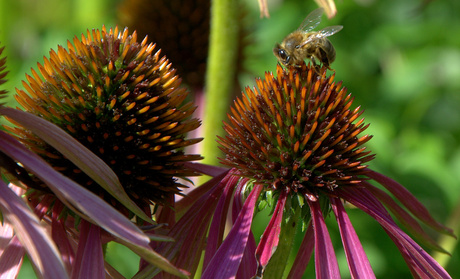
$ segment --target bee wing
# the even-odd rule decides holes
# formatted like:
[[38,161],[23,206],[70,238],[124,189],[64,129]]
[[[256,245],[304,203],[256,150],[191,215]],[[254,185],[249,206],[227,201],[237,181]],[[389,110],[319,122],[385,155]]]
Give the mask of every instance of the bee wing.
[[311,42],[317,39],[327,37],[332,35],[342,30],[343,26],[339,25],[335,25],[337,26],[332,26],[326,27],[323,29],[317,32],[314,32],[314,34],[312,34],[304,41],[298,46],[297,45],[298,48],[302,47]]
[[317,32],[319,33],[315,35],[318,38],[323,37],[327,37],[332,35],[338,32],[343,29],[343,26],[339,25],[334,25],[336,26],[329,26]]
[[317,9],[316,9],[309,14],[307,16],[300,25],[298,29],[296,30],[301,30],[305,32],[308,32],[312,30],[316,27],[318,26],[321,21],[321,17],[323,13],[323,8],[319,8]]

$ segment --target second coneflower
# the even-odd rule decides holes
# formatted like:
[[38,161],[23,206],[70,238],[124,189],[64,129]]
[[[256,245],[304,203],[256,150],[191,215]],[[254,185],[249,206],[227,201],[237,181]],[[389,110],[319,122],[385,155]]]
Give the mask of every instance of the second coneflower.
[[[335,254],[325,221],[325,216],[332,212],[337,220],[350,272],[353,278],[375,278],[370,264],[344,208],[344,202],[350,203],[373,217],[385,230],[401,252],[414,277],[449,278],[445,270],[435,261],[413,240],[397,226],[387,210],[394,214],[409,231],[430,248],[442,250],[422,229],[409,212],[427,225],[441,232],[452,234],[449,230],[435,221],[422,204],[401,185],[390,179],[367,168],[366,163],[375,157],[363,146],[372,136],[360,134],[368,127],[361,118],[362,110],[352,107],[353,98],[340,83],[334,82],[334,76],[326,76],[325,67],[320,72],[304,64],[300,67],[286,70],[278,65],[276,75],[267,72],[264,79],[258,79],[256,89],[246,88],[242,97],[237,99],[225,127],[227,135],[219,140],[222,150],[227,155],[221,161],[232,168],[227,177],[215,184],[207,194],[209,198],[219,200],[211,225],[204,258],[202,278],[249,278],[253,276],[279,278],[289,274],[287,278],[301,278],[314,249],[316,278],[339,278],[340,274]],[[268,205],[272,205],[272,216],[257,246],[250,231],[254,210]],[[291,270],[287,268],[293,237],[299,224],[303,229],[305,236]],[[229,204],[233,199],[233,225],[225,239],[223,234]],[[386,188],[406,209],[401,208],[392,197],[379,188],[369,183],[374,180]]]
[[[199,121],[190,117],[195,108],[191,103],[184,103],[187,93],[180,85],[180,80],[166,58],[160,56],[160,51],[155,51],[155,45],[146,42],[138,43],[136,34],[129,35],[128,30],[121,32],[104,30],[88,32],[87,37],[82,36],[82,40],[74,39],[74,46],[68,41],[68,50],[62,47],[50,52],[50,58],[45,58],[44,65],[38,64],[38,72],[32,69],[32,76],[27,75],[27,82],[22,83],[27,90],[18,90],[17,101],[28,111],[56,124],[98,156],[115,172],[128,195],[141,207],[147,208],[151,203],[168,204],[173,195],[179,193],[182,185],[176,181],[176,177],[184,177],[195,174],[183,168],[182,162],[200,159],[199,155],[185,155],[182,148],[196,143],[199,139],[185,140],[186,133],[199,126]],[[112,203],[116,202],[91,179],[64,156],[25,128],[8,128],[17,135],[20,140],[44,158],[59,171]]]
[[[42,159],[8,149],[3,151],[34,174],[26,181],[22,181],[28,189],[27,197],[32,208],[36,208],[39,216],[50,223],[53,228],[53,240],[59,243],[60,252],[66,255],[67,263],[72,272],[91,272],[91,268],[85,265],[91,251],[83,249],[85,245],[102,248],[93,244],[113,239],[126,244],[149,262],[180,276],[185,274],[174,268],[163,258],[153,252],[145,242],[147,236],[143,235],[142,244],[128,241],[118,233],[127,230],[121,221],[110,215],[103,216],[92,205],[82,208],[81,204],[89,202],[85,197],[94,194],[111,205],[130,220],[134,215],[138,223],[154,223],[152,207],[163,206],[169,213],[174,206],[174,197],[184,186],[177,180],[196,173],[185,168],[184,163],[200,159],[199,155],[184,154],[184,147],[194,144],[201,139],[186,139],[186,134],[200,125],[199,120],[190,117],[196,107],[186,101],[187,91],[180,87],[180,79],[165,56],[161,56],[153,43],[138,42],[136,33],[129,34],[127,28],[122,32],[104,29],[88,31],[86,35],[67,42],[67,48],[59,46],[57,51],[51,50],[50,55],[23,83],[25,90],[17,90],[16,100],[23,106],[24,110],[40,118],[7,108],[0,108],[2,112],[16,127],[5,127],[30,150],[39,155]],[[61,179],[61,175],[51,173],[44,163],[36,163],[43,159],[63,175],[67,182],[69,178],[76,183],[64,193],[51,182]],[[79,243],[78,250],[74,249],[66,236],[71,236]],[[4,140],[20,151],[21,147],[6,136]],[[106,227],[105,221],[116,223]],[[63,130],[58,129],[48,122],[54,123]],[[99,258],[91,263],[101,263]],[[172,213],[167,219],[174,220]],[[96,257],[103,254],[92,253]],[[83,192],[82,197],[76,194]]]

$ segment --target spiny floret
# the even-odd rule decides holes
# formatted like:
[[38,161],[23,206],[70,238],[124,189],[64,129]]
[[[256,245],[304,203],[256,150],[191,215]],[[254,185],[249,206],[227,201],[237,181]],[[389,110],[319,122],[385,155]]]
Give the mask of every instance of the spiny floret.
[[[192,104],[184,102],[187,95],[186,90],[180,87],[181,81],[165,57],[160,57],[160,50],[155,52],[155,45],[144,40],[138,44],[136,33],[130,35],[127,29],[119,33],[117,28],[107,31],[104,27],[101,31],[97,30],[87,31],[87,35],[67,42],[67,49],[59,45],[57,52],[51,50],[49,58],[45,57],[43,65],[38,64],[38,72],[32,69],[32,76],[27,75],[27,82],[23,82],[25,90],[17,90],[16,99],[25,109],[58,125],[105,161],[116,173],[128,194],[140,204],[146,205],[151,202],[164,203],[172,195],[180,192],[179,187],[184,187],[176,181],[176,177],[185,177],[195,173],[182,167],[182,162],[200,159],[199,155],[185,155],[182,149],[201,140],[199,139],[184,139],[186,134],[200,125],[199,120],[190,118],[195,108]],[[32,149],[45,158],[61,172],[95,192],[102,191],[93,181],[55,150],[27,131],[20,128],[9,128]]]
[[336,187],[352,185],[361,181],[365,162],[374,158],[362,145],[370,139],[369,135],[358,137],[368,126],[363,124],[364,119],[354,122],[362,113],[359,107],[351,109],[353,99],[346,92],[346,88],[341,88],[341,82],[334,83],[334,76],[326,77],[326,70],[320,75],[312,68],[303,64],[302,68],[291,68],[287,71],[278,66],[276,78],[272,73],[266,73],[265,79],[256,79],[257,86],[252,89],[246,88],[243,96],[235,101],[229,116],[229,122],[223,125],[228,135],[224,138],[218,138],[226,157],[221,160],[223,164],[239,169],[244,176],[253,178],[275,189],[282,187],[314,196],[320,191],[333,191]]

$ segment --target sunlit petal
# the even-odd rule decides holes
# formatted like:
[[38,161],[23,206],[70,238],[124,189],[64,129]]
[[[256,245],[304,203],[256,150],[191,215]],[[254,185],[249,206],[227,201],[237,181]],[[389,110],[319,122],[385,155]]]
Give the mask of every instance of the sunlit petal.
[[59,253],[50,236],[43,226],[41,226],[39,221],[35,215],[31,212],[29,208],[4,182],[0,180],[0,208],[3,215],[14,228],[16,235],[27,252],[37,273],[46,278],[67,278],[68,276],[63,263],[60,258]]
[[224,278],[230,278],[235,277],[247,244],[252,221],[255,204],[262,188],[262,185],[255,185],[247,199],[237,219],[225,240],[210,263],[208,267],[204,272],[202,276],[203,279]]

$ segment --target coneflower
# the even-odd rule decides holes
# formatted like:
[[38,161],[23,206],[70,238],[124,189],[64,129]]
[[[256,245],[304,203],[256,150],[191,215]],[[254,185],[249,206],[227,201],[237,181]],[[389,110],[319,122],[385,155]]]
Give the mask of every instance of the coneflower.
[[[123,32],[103,29],[88,31],[86,36],[68,41],[67,48],[59,46],[57,51],[51,50],[48,58],[22,82],[25,90],[17,90],[16,99],[29,114],[8,108],[1,108],[0,113],[6,116],[16,126],[4,127],[29,149],[41,157],[37,157],[14,142],[11,137],[2,134],[2,151],[32,173],[32,181],[25,181],[13,173],[29,190],[27,195],[30,206],[35,209],[39,217],[50,223],[53,230],[53,240],[58,243],[69,271],[82,277],[95,270],[86,264],[91,256],[97,258],[89,264],[97,265],[98,274],[103,275],[102,244],[113,239],[127,245],[147,261],[179,276],[184,275],[150,248],[147,236],[138,229],[129,225],[129,219],[120,220],[120,213],[129,218],[136,216],[136,221],[141,224],[154,223],[152,207],[174,207],[174,195],[179,194],[184,186],[178,180],[196,174],[182,165],[187,162],[200,159],[199,155],[184,154],[184,147],[194,144],[201,139],[186,139],[186,134],[199,126],[199,120],[190,117],[195,108],[191,103],[186,103],[187,91],[179,86],[181,81],[168,61],[152,43],[138,42],[136,33],[130,34],[126,28]],[[62,175],[51,172],[44,160]],[[69,235],[78,243],[78,250],[70,242]],[[125,235],[126,230],[137,236],[130,238]],[[56,183],[59,179],[63,184],[62,188]],[[108,209],[105,201],[114,207]]]
[[[268,276],[272,278],[301,278],[314,249],[316,278],[339,278],[340,274],[334,250],[324,218],[332,212],[338,224],[350,272],[353,278],[375,278],[374,273],[346,212],[344,203],[349,203],[362,210],[379,222],[399,249],[414,277],[449,278],[447,272],[394,222],[388,210],[418,239],[432,249],[443,250],[421,228],[419,224],[408,212],[427,225],[442,233],[453,234],[450,230],[436,222],[421,203],[400,184],[368,168],[366,163],[375,157],[363,145],[371,139],[371,135],[360,135],[368,126],[361,117],[363,112],[360,107],[353,108],[353,98],[339,82],[334,82],[334,75],[328,77],[324,67],[319,71],[304,64],[300,67],[285,69],[278,65],[276,74],[266,73],[265,78],[256,80],[257,85],[254,89],[246,88],[241,97],[235,100],[228,122],[223,126],[228,135],[218,140],[226,156],[221,161],[232,168],[226,177],[209,186],[210,191],[201,198],[216,200],[215,210],[206,246],[202,278],[246,278]],[[272,204],[272,216],[257,246],[250,231],[254,211]],[[303,227],[304,238],[291,270],[286,267],[297,226]],[[233,226],[224,239],[225,220],[232,200]],[[394,196],[371,184],[371,180],[380,184]],[[199,211],[204,203],[196,203],[191,211]],[[406,209],[399,206],[394,199],[402,203]]]
[[[82,37],[81,41],[75,37],[72,44],[68,41],[68,50],[60,46],[57,52],[51,50],[49,59],[45,58],[44,65],[38,64],[38,72],[32,69],[32,76],[27,75],[27,82],[22,82],[26,90],[17,90],[16,100],[28,111],[57,125],[103,160],[117,175],[126,192],[140,207],[148,207],[152,202],[166,205],[174,194],[179,193],[182,186],[176,178],[195,174],[183,168],[182,162],[200,159],[199,155],[187,155],[182,151],[183,147],[196,143],[199,139],[185,140],[186,133],[199,126],[199,120],[189,118],[195,108],[192,104],[183,102],[187,95],[185,89],[180,87],[180,80],[164,55],[162,58],[159,50],[155,52],[155,45],[145,41],[138,43],[136,33],[129,35],[127,28],[119,34],[117,29],[108,31],[103,28],[102,32],[95,30]],[[32,150],[39,154],[60,172],[112,203],[117,203],[89,177],[61,154],[25,128],[7,128]]]

